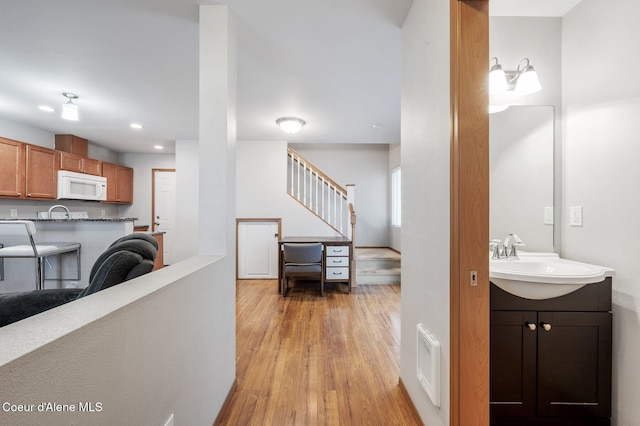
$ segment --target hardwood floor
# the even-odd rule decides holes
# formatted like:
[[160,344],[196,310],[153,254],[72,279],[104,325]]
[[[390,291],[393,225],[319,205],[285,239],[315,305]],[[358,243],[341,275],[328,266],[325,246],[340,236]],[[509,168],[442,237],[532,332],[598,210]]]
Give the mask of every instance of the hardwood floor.
[[355,287],[351,294],[345,294],[328,286],[324,298],[319,296],[317,288],[296,289],[285,299],[277,291],[277,280],[248,281],[237,281],[237,364],[237,387],[218,420],[220,425],[399,425],[406,426],[423,424],[399,385],[400,329],[400,285],[371,285]]

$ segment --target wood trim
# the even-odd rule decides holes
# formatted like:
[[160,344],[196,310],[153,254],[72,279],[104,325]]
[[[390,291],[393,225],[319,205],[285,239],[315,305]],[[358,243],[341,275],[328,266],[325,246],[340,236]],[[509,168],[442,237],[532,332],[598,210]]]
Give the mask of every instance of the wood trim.
[[[489,425],[489,261],[487,253],[489,219],[488,98],[488,2],[481,0],[450,0],[451,74],[451,178],[450,305],[451,364],[450,391],[450,425],[455,426]],[[477,271],[478,286],[470,286],[470,271]]]
[[420,420],[423,425],[425,424],[416,407],[401,377],[399,379],[398,386],[409,405],[411,410],[416,418]]
[[235,247],[235,274],[236,280],[240,281],[249,280],[244,278],[242,279],[238,278],[239,273],[238,264],[238,227],[241,222],[278,222],[278,239],[282,238],[282,218],[236,218]]
[[152,176],[151,183],[152,181],[151,195],[152,193],[151,208],[151,222],[150,226],[151,232],[155,232],[155,175],[155,171],[162,172],[176,172],[176,169],[166,168],[152,168],[151,172]]
[[234,394],[238,390],[238,385],[237,378],[235,378],[222,406],[218,413],[214,422],[212,426],[218,426],[223,424],[221,422],[226,411],[230,406],[231,401]]
[[[343,193],[346,200],[347,190],[327,176],[326,174],[322,172],[320,168],[319,168],[302,156],[296,151],[288,146],[288,155],[295,154],[296,157],[303,159],[306,164],[311,168],[315,170],[316,173],[324,178],[324,180],[328,182]],[[350,184],[354,186],[356,184]]]

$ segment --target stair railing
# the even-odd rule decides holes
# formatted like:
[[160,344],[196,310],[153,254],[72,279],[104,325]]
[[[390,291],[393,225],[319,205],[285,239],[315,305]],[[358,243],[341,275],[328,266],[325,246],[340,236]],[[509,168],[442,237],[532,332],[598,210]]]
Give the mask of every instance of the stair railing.
[[288,172],[287,191],[289,195],[343,236],[349,236],[351,217],[347,197],[347,190],[335,182],[324,173],[294,150],[288,147]]

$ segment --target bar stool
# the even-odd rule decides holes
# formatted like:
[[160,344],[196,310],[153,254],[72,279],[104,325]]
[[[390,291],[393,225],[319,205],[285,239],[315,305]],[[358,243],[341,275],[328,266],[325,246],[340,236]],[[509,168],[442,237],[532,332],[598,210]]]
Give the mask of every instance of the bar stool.
[[[40,290],[44,289],[44,280],[50,280],[62,281],[65,280],[80,280],[81,261],[80,258],[80,244],[71,242],[45,242],[36,244],[33,237],[36,233],[36,229],[33,221],[17,220],[0,220],[0,239],[7,236],[28,238],[29,244],[6,246],[0,245],[0,261],[3,262],[4,258],[36,258],[36,288]],[[46,278],[44,266],[47,257],[71,252],[75,252],[77,268],[77,277],[71,278]],[[2,264],[0,267],[0,280],[4,280],[4,269]]]

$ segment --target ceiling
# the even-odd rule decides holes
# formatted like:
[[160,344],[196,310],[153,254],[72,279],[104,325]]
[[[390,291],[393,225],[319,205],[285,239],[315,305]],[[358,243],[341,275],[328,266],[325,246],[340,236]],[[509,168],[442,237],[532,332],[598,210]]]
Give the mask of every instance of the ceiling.
[[[55,133],[71,133],[117,152],[155,152],[153,145],[164,145],[164,152],[173,152],[175,140],[198,138],[198,4],[221,4],[200,0],[12,0],[0,4],[0,118]],[[293,142],[335,143],[398,143],[400,139],[401,26],[413,0],[226,0],[237,28],[237,140],[289,140]],[[80,120],[72,122],[60,119],[63,91],[77,94]],[[291,136],[283,134],[275,123],[276,118],[291,115],[303,118],[308,123],[298,134]],[[505,6],[510,14],[517,14],[508,7],[514,0],[491,0],[492,14],[499,14]],[[531,4],[575,3],[580,0],[519,0]],[[47,113],[36,109],[40,105],[50,105],[56,111]],[[130,128],[132,121],[141,124],[143,129]],[[556,16],[567,13],[555,10]]]

